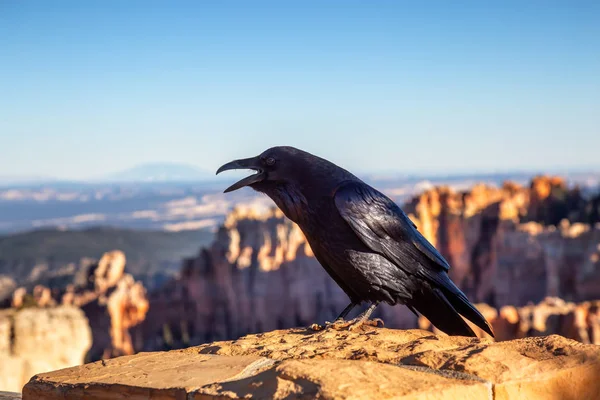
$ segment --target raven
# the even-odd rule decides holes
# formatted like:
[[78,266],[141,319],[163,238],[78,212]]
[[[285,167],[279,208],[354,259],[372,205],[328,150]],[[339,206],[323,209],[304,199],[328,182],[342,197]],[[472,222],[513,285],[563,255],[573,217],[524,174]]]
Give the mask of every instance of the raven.
[[[334,324],[341,323],[352,329],[365,324],[379,303],[404,304],[414,313],[421,313],[437,328],[450,335],[476,336],[461,315],[492,336],[492,329],[486,320],[448,276],[450,265],[438,251],[426,239],[398,205],[351,173],[327,160],[289,146],[272,147],[256,157],[232,161],[220,167],[217,172],[236,169],[249,169],[257,172],[226,188],[225,193],[247,186],[270,197],[289,219],[296,223],[303,232],[317,260],[350,299],[350,303],[342,312]],[[354,307],[365,302],[369,304],[368,310],[347,323],[344,319]]]

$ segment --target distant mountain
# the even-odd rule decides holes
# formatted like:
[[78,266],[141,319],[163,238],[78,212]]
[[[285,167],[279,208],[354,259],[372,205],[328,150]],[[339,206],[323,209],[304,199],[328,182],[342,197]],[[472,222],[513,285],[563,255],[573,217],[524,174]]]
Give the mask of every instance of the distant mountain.
[[59,180],[53,177],[39,176],[24,176],[0,175],[0,185],[33,185],[42,183],[46,183],[50,182],[51,183],[56,182]]
[[195,181],[200,181],[211,180],[215,178],[215,174],[192,165],[177,163],[160,162],[162,163],[151,163],[143,164],[106,176],[104,180],[119,182],[172,182]]

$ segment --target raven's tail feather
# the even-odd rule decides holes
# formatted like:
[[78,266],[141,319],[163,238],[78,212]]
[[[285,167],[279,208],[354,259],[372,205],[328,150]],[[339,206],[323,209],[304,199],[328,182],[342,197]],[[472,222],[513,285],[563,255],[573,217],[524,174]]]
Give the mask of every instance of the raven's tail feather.
[[413,301],[409,306],[414,308],[427,318],[437,328],[450,335],[476,336],[472,330],[460,315],[463,316],[491,336],[495,337],[492,328],[480,312],[472,305],[464,294],[450,279],[446,274],[439,274],[436,282],[441,284],[439,288],[432,287],[426,284],[422,287],[422,291],[418,293],[413,297]]
[[445,273],[445,285],[441,289],[447,299],[456,311],[491,336],[494,337],[493,330],[485,318],[474,305],[471,304],[466,296],[450,279]]
[[424,286],[420,290],[413,294],[412,300],[406,304],[409,308],[414,309],[427,318],[435,327],[449,335],[469,336],[473,337],[477,336],[444,295],[440,289],[429,287],[429,285]]

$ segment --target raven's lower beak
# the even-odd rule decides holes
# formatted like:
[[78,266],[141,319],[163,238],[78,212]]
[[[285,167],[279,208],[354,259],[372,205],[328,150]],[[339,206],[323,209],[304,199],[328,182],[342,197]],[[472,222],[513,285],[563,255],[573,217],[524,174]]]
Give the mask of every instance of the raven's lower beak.
[[242,179],[229,187],[223,193],[227,193],[238,189],[261,181],[265,179],[265,175],[264,171],[260,168],[260,161],[258,157],[253,158],[249,158],[232,161],[222,166],[217,170],[216,174],[220,173],[227,170],[244,169],[249,169],[257,171],[257,173]]

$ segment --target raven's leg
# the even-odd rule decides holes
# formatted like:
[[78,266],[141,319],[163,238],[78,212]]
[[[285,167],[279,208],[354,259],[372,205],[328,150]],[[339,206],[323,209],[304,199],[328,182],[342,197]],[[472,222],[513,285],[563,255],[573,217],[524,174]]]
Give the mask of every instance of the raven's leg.
[[349,314],[356,305],[353,301],[352,303],[351,303],[347,306],[335,320],[336,321],[343,321],[345,317]]
[[376,319],[371,321],[369,318],[376,308],[380,302],[375,302],[370,305],[365,311],[355,318],[349,321],[337,321],[331,324],[331,328],[338,330],[348,329],[349,330],[359,329],[362,325],[379,326],[379,323],[383,324],[383,321]]
[[[333,325],[338,324],[343,324],[347,322],[344,319],[352,310],[357,304],[353,302],[351,302],[341,313],[333,322],[326,321],[325,324],[324,328],[329,328],[333,327]],[[323,327],[319,326],[321,330]]]
[[361,321],[363,322],[369,319],[369,318],[376,308],[378,306],[379,302],[378,302],[371,304],[364,312],[355,318],[356,322]]

